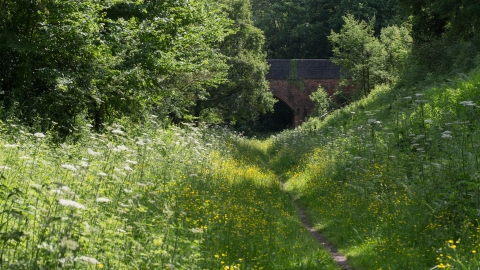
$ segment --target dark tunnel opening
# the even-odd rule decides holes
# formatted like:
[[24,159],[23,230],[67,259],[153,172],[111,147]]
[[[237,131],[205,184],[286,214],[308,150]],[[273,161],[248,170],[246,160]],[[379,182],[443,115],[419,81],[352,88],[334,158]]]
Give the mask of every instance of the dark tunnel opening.
[[294,116],[294,112],[286,103],[281,100],[277,98],[277,101],[274,105],[274,111],[269,113],[263,114],[260,116],[258,122],[260,127],[263,132],[279,132],[288,129],[293,128]]

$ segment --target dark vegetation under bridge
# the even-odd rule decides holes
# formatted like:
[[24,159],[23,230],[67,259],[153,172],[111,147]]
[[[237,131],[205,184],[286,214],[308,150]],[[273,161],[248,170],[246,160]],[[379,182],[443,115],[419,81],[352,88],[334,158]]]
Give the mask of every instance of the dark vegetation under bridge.
[[275,104],[274,113],[269,117],[272,117],[272,121],[276,123],[280,130],[291,127],[298,127],[313,112],[314,104],[309,97],[321,85],[331,96],[338,87],[340,82],[340,67],[328,59],[268,59],[267,61],[270,66],[269,72],[266,77],[269,82],[270,88],[274,95],[279,101]]

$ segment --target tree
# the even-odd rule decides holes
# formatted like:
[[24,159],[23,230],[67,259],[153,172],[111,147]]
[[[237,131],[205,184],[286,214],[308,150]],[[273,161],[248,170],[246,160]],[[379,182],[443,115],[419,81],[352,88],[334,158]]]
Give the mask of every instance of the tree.
[[198,99],[195,108],[195,114],[199,117],[202,113],[209,112],[213,112],[222,119],[229,123],[235,124],[247,122],[257,118],[260,113],[264,113],[273,109],[273,105],[275,101],[265,78],[268,68],[263,50],[264,38],[262,31],[253,26],[249,0],[224,0],[225,7],[225,11],[230,19],[234,22],[233,27],[234,33],[230,34],[220,45],[220,51],[225,58],[228,66],[227,80],[220,85],[208,88],[208,92],[204,98]]
[[14,115],[32,124],[38,124],[35,118],[43,119],[43,129],[49,128],[53,120],[68,131],[80,115],[85,117],[99,130],[104,121],[110,121],[122,116],[140,117],[150,111],[164,116],[173,113],[183,114],[196,98],[206,93],[206,88],[224,82],[227,69],[226,61],[218,51],[218,45],[228,35],[231,23],[217,3],[209,0],[187,1],[158,1],[148,0],[140,1],[118,0],[114,1],[92,0],[81,1],[67,0],[5,0],[0,2],[0,89],[3,112],[10,111]]
[[394,25],[381,29],[380,41],[385,51],[385,59],[384,57],[385,65],[385,74],[384,78],[386,82],[391,82],[395,81],[398,76],[400,76],[401,71],[406,68],[406,63],[407,59],[410,54],[413,40],[410,34],[410,29],[406,25],[398,26]]
[[380,29],[389,25],[400,24],[404,21],[400,7],[396,0],[365,0],[361,1],[343,0],[306,0],[300,1],[286,0],[257,0],[252,2],[254,23],[258,27],[264,31],[267,40],[266,47],[269,58],[305,59],[328,58],[332,55],[332,48],[327,37],[332,30],[339,32],[343,24],[343,15],[352,14],[356,19],[366,20],[375,17],[374,28],[376,37],[380,34]]
[[373,28],[373,20],[369,23],[363,21],[357,21],[351,14],[344,16],[344,24],[339,33],[332,31],[328,38],[332,43],[334,55],[332,61],[341,66],[344,78],[349,80],[367,97],[374,85],[382,80],[382,72],[384,71],[383,62],[385,51],[382,45],[374,35]]
[[440,0],[436,1],[426,0],[398,0],[401,5],[407,10],[412,17],[412,35],[416,43],[424,43],[443,36],[449,36],[459,40],[468,40],[477,36],[479,32],[478,25],[480,25],[480,2],[475,0]]

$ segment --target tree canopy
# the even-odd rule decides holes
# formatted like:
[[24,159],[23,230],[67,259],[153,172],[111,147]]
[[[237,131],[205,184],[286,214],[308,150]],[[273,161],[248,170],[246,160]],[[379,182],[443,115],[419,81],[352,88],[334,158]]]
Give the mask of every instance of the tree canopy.
[[362,1],[342,0],[338,1],[328,0],[307,0],[301,1],[289,0],[285,1],[275,0],[260,0],[252,2],[255,25],[264,31],[267,40],[266,47],[269,58],[314,59],[329,58],[332,54],[332,48],[327,37],[332,29],[337,32],[342,28],[344,15],[351,14],[357,19],[367,21],[376,18],[374,25],[375,35],[379,36],[381,28],[395,24],[400,25],[403,21],[403,15],[396,0],[381,1],[377,0],[366,0]]
[[[228,1],[224,3],[208,0],[187,1],[121,0],[88,0],[79,2],[71,0],[6,0],[0,2],[0,100],[2,108],[2,115],[10,114],[30,123],[38,124],[37,119],[43,119],[41,124],[44,129],[56,124],[66,130],[70,129],[78,117],[85,118],[99,129],[104,122],[124,116],[140,118],[147,112],[161,116],[174,115],[181,116],[189,113],[196,100],[215,95],[219,85],[233,84],[235,77],[237,85],[231,87],[231,95],[239,105],[242,101],[250,104],[250,111],[263,111],[272,106],[263,75],[266,71],[266,61],[262,52],[263,34],[251,25],[249,18],[248,1]],[[242,40],[241,48],[234,48],[237,40]],[[243,71],[231,66],[244,64]]]

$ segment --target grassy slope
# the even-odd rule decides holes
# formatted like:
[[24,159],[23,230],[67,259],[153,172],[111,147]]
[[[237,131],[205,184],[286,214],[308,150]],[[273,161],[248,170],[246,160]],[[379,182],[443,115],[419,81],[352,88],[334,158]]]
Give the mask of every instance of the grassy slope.
[[133,127],[113,126],[107,134],[94,134],[87,127],[78,129],[75,142],[56,144],[52,134],[31,134],[23,127],[7,122],[0,123],[0,269],[272,269],[336,269],[334,262],[302,226],[287,194],[283,192],[276,176],[262,165],[266,159],[266,149],[255,141],[248,141],[227,131],[189,127],[164,129],[151,119],[146,126]]
[[391,89],[384,87],[377,88],[368,98],[335,112],[323,121],[311,120],[300,129],[281,134],[271,139],[272,147],[268,150],[272,156],[271,165],[275,172],[287,179],[286,188],[305,208],[316,225],[323,232],[348,255],[356,269],[429,269],[433,267],[459,269],[476,269],[480,264],[480,259],[477,252],[480,243],[479,238],[480,173],[479,169],[480,141],[479,129],[480,125],[480,72],[476,71],[468,76],[462,75],[438,84],[414,88]]

